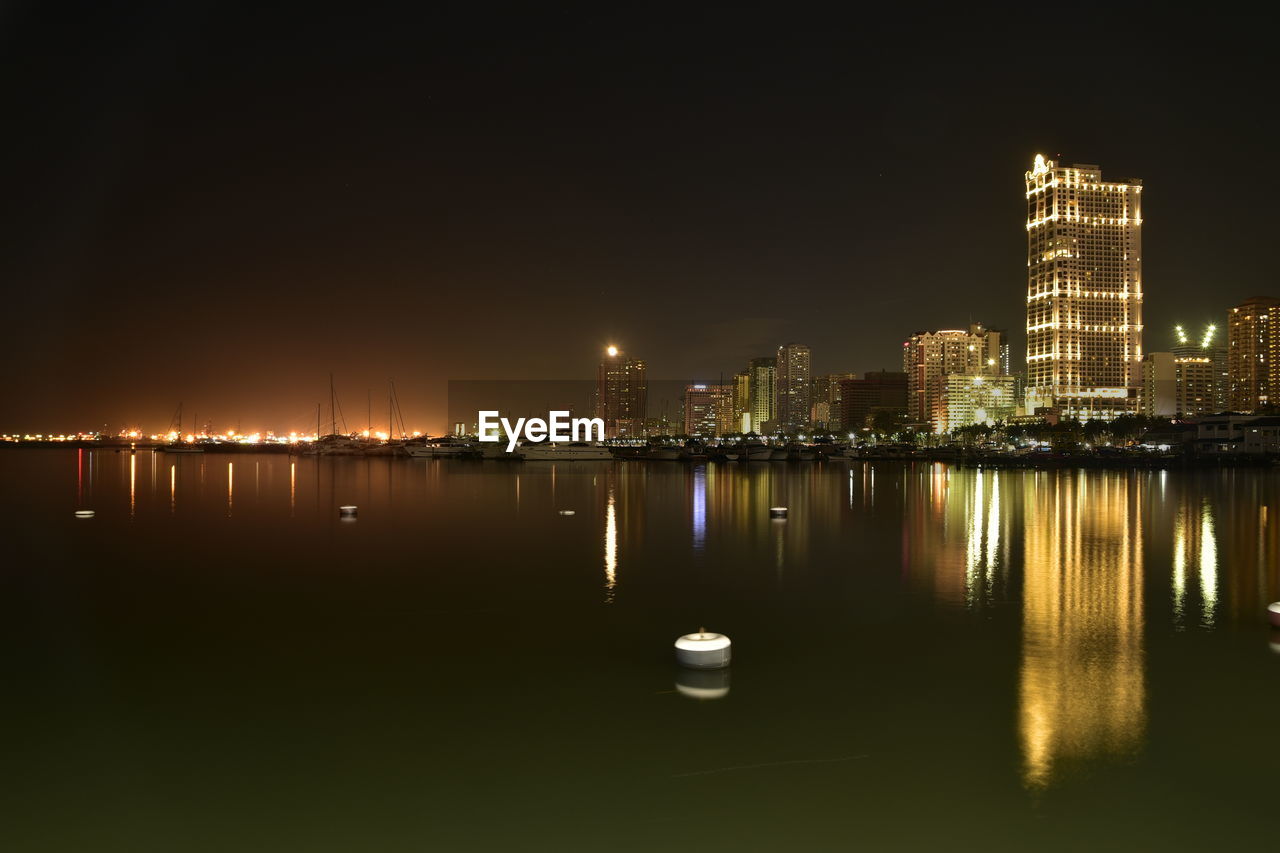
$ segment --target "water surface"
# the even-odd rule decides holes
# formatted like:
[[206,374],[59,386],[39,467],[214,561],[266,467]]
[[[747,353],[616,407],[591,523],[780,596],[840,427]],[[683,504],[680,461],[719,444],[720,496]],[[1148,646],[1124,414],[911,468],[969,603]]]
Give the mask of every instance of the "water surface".
[[[6,449],[0,456],[3,771],[0,840],[8,850],[840,849],[1161,847],[1270,846],[1280,677],[1280,638],[1269,633],[1263,609],[1280,595],[1277,473],[1268,470],[1124,471],[983,471],[914,463],[527,463]],[[672,666],[673,638],[704,625],[734,638],[734,664],[722,682],[698,683]],[[359,505],[357,521],[339,520],[339,504]],[[787,522],[769,520],[771,505],[791,507]]]

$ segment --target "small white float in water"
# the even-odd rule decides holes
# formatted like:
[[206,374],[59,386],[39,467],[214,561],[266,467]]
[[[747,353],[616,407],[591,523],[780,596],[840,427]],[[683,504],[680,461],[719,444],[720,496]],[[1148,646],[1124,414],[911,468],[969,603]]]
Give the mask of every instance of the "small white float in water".
[[1273,602],[1268,607],[1268,614],[1269,620],[1272,626],[1280,628],[1280,602]]
[[677,673],[674,686],[677,692],[690,698],[701,700],[711,700],[723,698],[729,693],[730,670],[726,669],[706,670],[680,669]]
[[559,510],[559,514],[563,516],[571,516],[575,515],[575,510]]
[[771,507],[769,510],[770,517],[776,519],[786,519],[788,515],[788,507]]
[[353,505],[344,505],[339,507],[339,511],[340,517],[348,520],[356,518],[358,506]]
[[731,656],[731,641],[727,636],[700,628],[700,632],[680,636],[675,643],[676,659],[680,665],[697,669],[719,669],[729,665]]
[[93,518],[95,515],[95,511],[91,510],[79,510],[75,511],[75,518]]

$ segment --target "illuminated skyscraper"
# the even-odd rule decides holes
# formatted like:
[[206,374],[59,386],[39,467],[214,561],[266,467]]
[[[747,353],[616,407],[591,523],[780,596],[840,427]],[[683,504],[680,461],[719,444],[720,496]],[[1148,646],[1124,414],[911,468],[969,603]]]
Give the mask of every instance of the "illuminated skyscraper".
[[1249,298],[1228,313],[1228,368],[1230,387],[1230,409],[1240,412],[1252,412],[1266,405],[1280,403],[1280,330],[1276,329],[1280,317],[1280,299],[1259,296]]
[[777,359],[773,357],[754,358],[749,362],[751,423],[750,430],[760,433],[772,428],[777,416]]
[[841,429],[842,419],[842,381],[857,379],[857,375],[853,373],[838,373],[836,374],[825,374],[814,378],[812,382],[811,402],[812,406],[810,420],[815,429],[834,431]]
[[791,343],[778,347],[777,366],[777,417],[779,429],[786,431],[797,431],[808,427],[811,411],[810,358],[809,346]]
[[647,407],[647,382],[645,361],[627,358],[616,346],[609,346],[598,370],[596,397],[596,416],[604,420],[606,438],[637,437],[643,434]]
[[986,329],[982,324],[974,324],[967,330],[943,330],[918,332],[904,343],[903,361],[908,380],[908,420],[913,423],[927,423],[933,431],[941,433],[948,429],[948,376],[963,375],[970,378],[962,387],[967,388],[973,384],[972,379],[979,376],[996,376],[1002,373],[1001,359],[1008,353],[1003,331]]
[[750,371],[744,371],[735,375],[734,380],[733,416],[734,425],[731,432],[748,432],[751,428],[750,420],[751,410],[751,376]]
[[1133,179],[1123,183],[1104,183],[1098,165],[1062,166],[1037,154],[1032,171],[1026,172],[1028,293],[1027,298],[1027,407],[1055,406],[1064,417],[1108,419],[1137,410],[1142,354],[1141,180]]

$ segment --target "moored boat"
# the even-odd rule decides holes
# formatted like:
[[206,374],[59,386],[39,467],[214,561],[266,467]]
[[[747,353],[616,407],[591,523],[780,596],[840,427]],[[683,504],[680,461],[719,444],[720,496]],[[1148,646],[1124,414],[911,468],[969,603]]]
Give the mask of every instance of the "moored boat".
[[547,443],[529,443],[516,448],[513,452],[518,454],[526,461],[604,461],[613,459],[612,451],[606,445],[584,442],[572,442],[563,444]]

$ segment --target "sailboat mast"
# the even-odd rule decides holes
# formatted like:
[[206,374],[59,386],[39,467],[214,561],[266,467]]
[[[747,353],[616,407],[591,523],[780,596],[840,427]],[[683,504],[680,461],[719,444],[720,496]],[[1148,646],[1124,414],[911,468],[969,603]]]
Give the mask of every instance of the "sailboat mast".
[[331,431],[330,435],[336,435],[336,407],[335,402],[336,400],[334,387],[333,375],[331,371],[330,378],[330,395],[331,417]]

